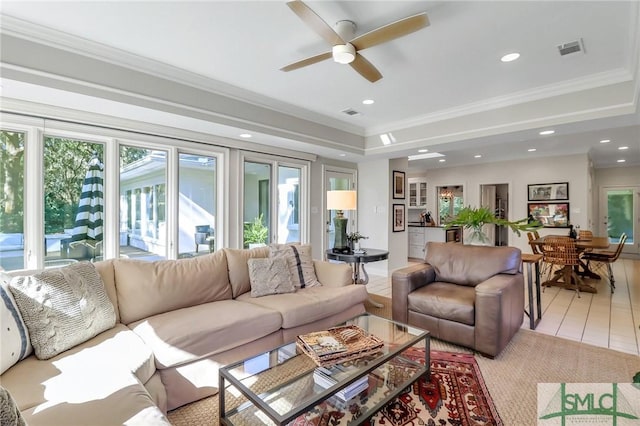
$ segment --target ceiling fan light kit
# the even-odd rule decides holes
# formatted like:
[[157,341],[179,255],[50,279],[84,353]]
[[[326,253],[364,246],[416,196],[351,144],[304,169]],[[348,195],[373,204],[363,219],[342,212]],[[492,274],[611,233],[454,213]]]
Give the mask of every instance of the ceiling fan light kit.
[[342,64],[348,64],[354,61],[356,56],[356,52],[355,48],[352,44],[348,43],[343,45],[337,45],[333,46],[332,51],[333,58],[335,62]]
[[373,30],[354,38],[356,26],[354,22],[347,20],[337,21],[335,29],[331,27],[301,0],[294,0],[287,3],[288,7],[307,25],[332,47],[331,51],[316,55],[296,62],[283,67],[281,71],[287,72],[317,63],[332,57],[335,62],[342,64],[348,64],[363,77],[371,82],[375,82],[382,78],[381,74],[359,51],[405,36],[429,25],[429,20],[426,13],[422,13],[399,20]]

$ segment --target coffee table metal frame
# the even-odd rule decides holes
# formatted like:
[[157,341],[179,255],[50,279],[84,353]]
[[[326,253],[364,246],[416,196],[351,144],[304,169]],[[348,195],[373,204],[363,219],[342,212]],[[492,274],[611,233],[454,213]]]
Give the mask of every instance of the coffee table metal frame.
[[[356,425],[363,423],[376,413],[389,402],[423,375],[430,372],[430,332],[369,314],[363,314],[336,326],[357,322],[361,318],[368,317],[374,320],[387,322],[398,330],[404,330],[410,337],[406,342],[399,344],[385,341],[385,347],[389,350],[373,360],[361,371],[349,378],[315,395],[304,404],[293,408],[284,415],[278,413],[258,395],[244,384],[242,379],[234,376],[233,370],[256,357],[248,358],[222,367],[219,372],[219,405],[220,423],[227,425],[234,425],[228,415],[234,415],[240,408],[236,408],[227,413],[225,407],[225,395],[227,383],[231,385],[246,397],[249,402],[268,417],[277,425],[284,425],[310,410],[314,407],[336,395],[338,391],[366,375],[370,374],[379,367],[397,358],[402,357],[402,353],[410,347],[416,345],[422,340],[425,346],[425,364],[418,367],[413,375],[366,411],[355,422],[349,423]],[[265,353],[271,353],[292,344],[291,342],[272,349]],[[417,335],[407,333],[409,329],[417,331]],[[261,396],[267,394],[271,391],[261,392]],[[294,356],[306,356],[302,352]],[[291,381],[299,380],[298,376]],[[245,402],[241,407],[247,406]],[[407,362],[413,362],[404,358]]]

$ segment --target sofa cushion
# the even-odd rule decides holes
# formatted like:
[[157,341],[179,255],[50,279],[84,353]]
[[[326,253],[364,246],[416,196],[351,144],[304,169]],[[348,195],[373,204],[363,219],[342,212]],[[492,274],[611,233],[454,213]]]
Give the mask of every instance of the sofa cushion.
[[29,333],[9,288],[9,283],[12,277],[0,271],[0,340],[2,344],[0,348],[0,374],[19,361],[31,354],[32,348],[29,337]]
[[34,356],[30,356],[14,366],[2,375],[2,385],[10,391],[22,410],[37,406],[42,406],[53,400],[64,401],[67,394],[74,394],[76,388],[85,382],[88,387],[95,380],[96,392],[101,389],[96,375],[102,374],[107,375],[125,373],[143,383],[147,382],[155,372],[153,353],[135,333],[122,324],[116,326],[73,348],[47,360],[39,360]]
[[115,325],[115,313],[114,308],[107,295],[102,281],[93,264],[84,261],[60,268],[45,270],[35,275],[14,277],[9,285],[27,327],[36,356],[41,359],[48,359],[91,338]]
[[436,242],[427,242],[425,262],[433,266],[436,273],[436,281],[448,282],[463,285],[474,286],[499,273],[512,274],[519,273],[521,266],[521,251],[514,247],[500,247],[478,246]]
[[279,258],[283,258],[287,260],[292,279],[297,288],[301,288],[317,286],[321,285],[316,276],[314,265],[311,253],[311,245],[273,244],[269,246],[270,257]]
[[[198,305],[161,314],[130,324],[131,329],[152,349],[155,356],[157,368],[162,369],[189,362],[221,352],[258,339],[280,329],[282,322],[280,314],[276,311],[254,305],[231,300],[225,300]],[[246,297],[251,298],[248,292]]]
[[231,249],[227,248],[223,249],[227,259],[229,281],[232,288],[233,298],[237,297],[241,294],[249,292],[251,289],[248,265],[248,259],[253,258],[265,258],[269,256],[269,251],[268,247],[258,247],[251,249]]
[[252,299],[249,294],[241,295],[237,300],[265,307],[279,312],[282,316],[282,328],[289,328],[313,322],[344,311],[360,303],[364,303],[368,296],[365,285],[349,285],[344,287],[328,287],[322,286],[300,289],[295,293],[272,295]]
[[408,310],[425,314],[433,317],[445,319],[473,326],[475,323],[475,311],[474,307],[475,299],[475,288],[448,283],[440,282],[434,282],[411,292],[408,296]]
[[193,258],[174,260],[164,260],[151,262],[126,259],[119,259],[114,265],[118,304],[122,323],[128,324],[150,316],[194,305],[221,300],[230,299],[232,294],[228,278],[226,260],[223,252],[217,252]]
[[249,259],[248,263],[251,287],[251,297],[259,297],[272,294],[279,294],[295,292],[296,288],[292,282],[290,274],[287,260],[282,258],[265,258],[261,259]]
[[26,409],[22,413],[29,426],[55,426],[78,425],[105,426],[121,425],[134,426],[171,426],[170,422],[156,405],[144,386],[137,381],[130,373],[123,372],[111,373],[97,371],[92,373],[87,372],[81,376],[65,377],[61,381],[56,381],[51,385],[47,381],[47,387],[50,391],[50,397],[48,401],[39,405]]

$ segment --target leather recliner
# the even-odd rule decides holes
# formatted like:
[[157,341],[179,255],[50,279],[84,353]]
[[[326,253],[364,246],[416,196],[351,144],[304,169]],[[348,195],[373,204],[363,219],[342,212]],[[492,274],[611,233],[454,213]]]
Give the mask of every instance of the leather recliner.
[[394,271],[392,275],[392,316],[394,320],[428,330],[432,337],[471,348],[491,357],[498,356],[519,329],[523,321],[524,305],[524,282],[521,267],[521,251],[513,247],[470,246],[452,243],[427,242],[425,249],[426,253],[424,263],[413,265]]

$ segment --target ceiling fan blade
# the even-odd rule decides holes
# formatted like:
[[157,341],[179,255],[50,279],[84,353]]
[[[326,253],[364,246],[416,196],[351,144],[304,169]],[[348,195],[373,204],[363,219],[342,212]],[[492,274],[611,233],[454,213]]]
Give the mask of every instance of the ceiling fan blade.
[[406,35],[416,31],[429,25],[429,20],[426,13],[421,13],[410,17],[399,20],[364,34],[350,41],[351,44],[358,50],[365,49]]
[[279,70],[286,72],[301,68],[330,58],[332,57],[332,52],[326,52],[321,54],[310,57],[296,62],[288,65]]
[[360,54],[356,52],[356,57],[354,61],[350,63],[351,67],[355,69],[361,75],[372,83],[377,81],[382,78],[381,73],[366,59]]
[[290,9],[304,22],[332,46],[339,44],[345,44],[346,42],[321,18],[310,8],[306,4],[299,0],[295,0],[287,3]]

